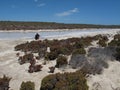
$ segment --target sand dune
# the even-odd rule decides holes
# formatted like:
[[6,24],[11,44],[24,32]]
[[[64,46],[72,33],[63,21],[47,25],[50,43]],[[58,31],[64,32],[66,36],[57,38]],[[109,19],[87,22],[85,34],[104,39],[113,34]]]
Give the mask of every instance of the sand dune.
[[[53,66],[57,63],[54,61],[47,62],[47,65],[43,66],[42,71],[35,73],[31,73],[33,74],[28,73],[28,68],[30,64],[29,63],[22,65],[19,64],[17,59],[19,58],[17,56],[16,58],[16,53],[18,52],[14,51],[14,46],[21,42],[24,42],[24,40],[17,40],[19,41],[15,40],[16,41],[12,40],[11,41],[7,40],[3,41],[1,39],[0,44],[1,45],[3,45],[1,49],[0,50],[0,51],[2,50],[3,52],[0,52],[0,73],[1,78],[4,74],[10,77],[12,77],[12,80],[10,82],[10,88],[11,86],[10,90],[19,90],[20,84],[21,86],[22,81],[31,81],[35,82],[36,89],[34,90],[39,90],[41,81],[44,77],[50,74],[49,72],[49,68],[47,67]],[[57,69],[56,68],[55,73],[62,72],[60,73],[64,72],[63,69]],[[66,71],[70,71],[73,72],[76,71],[68,68],[67,68]],[[36,63],[38,63],[42,64],[43,62],[43,60],[41,60]],[[9,46],[8,48],[9,43],[13,43]]]
[[[55,61],[47,62],[47,65],[44,66],[41,72],[33,73],[31,74],[27,72],[29,65],[28,63],[23,65],[20,65],[18,62],[16,55],[16,53],[18,52],[14,51],[14,46],[20,43],[25,42],[29,39],[16,39],[12,40],[8,39],[9,40],[0,40],[0,76],[2,76],[4,74],[10,77],[12,77],[12,80],[10,82],[10,90],[19,90],[20,84],[21,86],[22,81],[31,81],[35,82],[35,90],[39,90],[41,81],[44,77],[50,74],[50,73],[47,72],[49,71],[48,67],[53,66],[55,65]],[[119,79],[120,73],[120,63],[116,61],[109,61],[109,68],[105,69],[101,75],[89,75],[91,76],[87,78],[89,87],[89,90],[120,90],[120,77]],[[45,38],[52,39],[54,39],[52,38],[59,39],[63,39],[71,37],[75,37],[80,36],[78,37],[90,35],[91,36],[98,34],[116,34],[119,30],[110,30],[110,32],[106,31],[98,31],[98,33],[96,32],[91,32],[91,34],[88,32],[80,32],[79,34],[72,32],[71,34],[67,34],[61,37],[62,36],[49,36]],[[75,70],[68,68],[66,68],[65,72],[74,72]],[[64,72],[63,69],[57,69],[56,68],[55,73],[60,72]],[[43,60],[41,60],[37,62],[42,64]]]
[[120,90],[120,77],[119,79],[120,73],[120,69],[119,65],[120,67],[120,62],[114,61],[110,61],[109,64],[109,68],[108,69],[104,69],[103,73],[100,75],[92,75],[86,80],[88,80],[89,90]]

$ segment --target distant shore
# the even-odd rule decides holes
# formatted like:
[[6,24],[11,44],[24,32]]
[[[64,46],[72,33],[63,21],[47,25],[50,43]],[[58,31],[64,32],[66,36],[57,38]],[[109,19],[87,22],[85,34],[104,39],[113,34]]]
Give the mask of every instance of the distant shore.
[[100,29],[96,28],[85,28],[83,29],[45,29],[31,30],[0,30],[0,32],[46,32],[50,31],[48,32],[57,31],[67,31],[80,30],[105,30],[103,29],[108,30],[120,30],[120,29],[118,29],[114,28],[116,29],[111,28],[113,29],[105,28],[100,28],[102,29],[98,28]]
[[120,29],[120,25],[104,25],[90,24],[71,24],[63,23],[49,22],[28,22],[20,21],[22,22],[18,21],[0,21],[0,30],[26,30],[24,31],[29,30],[59,30],[57,29],[61,30],[65,30],[78,29]]

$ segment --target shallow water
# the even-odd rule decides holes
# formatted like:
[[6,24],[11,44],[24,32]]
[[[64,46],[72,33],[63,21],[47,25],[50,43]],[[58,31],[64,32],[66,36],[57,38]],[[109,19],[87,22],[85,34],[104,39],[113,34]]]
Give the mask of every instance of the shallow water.
[[57,31],[36,31],[28,32],[30,31],[25,32],[27,31],[19,32],[14,32],[16,31],[12,32],[6,32],[8,31],[3,32],[0,32],[0,39],[33,39],[35,34],[38,33],[40,34],[41,39],[48,39],[59,38],[74,37],[78,37],[90,35],[91,37],[91,35],[102,34],[113,34],[120,31],[120,29],[89,29],[91,30],[88,29],[86,30],[71,30]]

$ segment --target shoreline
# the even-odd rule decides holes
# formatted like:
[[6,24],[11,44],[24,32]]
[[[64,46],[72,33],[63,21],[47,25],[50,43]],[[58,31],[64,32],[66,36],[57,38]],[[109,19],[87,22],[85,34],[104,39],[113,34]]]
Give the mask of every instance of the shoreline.
[[44,39],[54,40],[52,39],[59,39],[57,40],[65,39],[69,38],[74,37],[74,38],[79,37],[94,36],[98,34],[107,34],[105,35],[110,34],[108,35],[120,34],[120,29],[76,29],[72,30],[74,29],[67,30],[69,29],[64,30],[59,29],[55,30],[31,30],[23,31],[25,30],[20,30],[12,31],[14,30],[6,31],[0,31],[0,40],[4,40],[2,39],[6,40],[13,39],[13,40],[24,39],[33,39],[35,34],[36,33],[40,33],[42,41]]
[[111,28],[113,29],[103,28],[98,29],[96,28],[85,28],[83,29],[46,29],[32,30],[0,30],[0,34],[2,32],[56,32],[54,31],[59,32],[57,31],[61,32],[64,31],[68,31],[81,30],[105,30],[103,29],[108,30],[120,30],[120,29],[116,28],[118,29],[115,29]]

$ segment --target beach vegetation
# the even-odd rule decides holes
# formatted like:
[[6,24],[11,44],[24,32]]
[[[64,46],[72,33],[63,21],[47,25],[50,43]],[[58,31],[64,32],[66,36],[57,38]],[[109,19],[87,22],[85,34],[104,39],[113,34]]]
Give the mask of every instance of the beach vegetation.
[[66,66],[68,64],[67,57],[61,55],[61,56],[58,57],[56,61],[56,67],[59,68],[63,66]]
[[79,54],[86,54],[86,52],[84,48],[78,48],[80,49],[75,49],[72,54],[74,55]]
[[88,90],[89,86],[88,88],[87,82],[84,75],[79,71],[75,71],[77,72],[69,73],[65,73],[61,74],[59,73],[51,75],[46,76],[42,81],[41,85],[40,90]]
[[120,28],[120,25],[101,25],[87,24],[67,24],[63,23],[49,22],[29,22],[15,21],[0,21],[0,30],[34,30],[47,29],[51,29],[49,30],[54,29],[81,29],[88,28],[88,29],[92,28],[93,30],[93,28],[97,29],[104,28]]
[[107,45],[108,37],[106,36],[101,36],[99,39],[98,43],[96,43],[102,47],[106,47]]
[[22,82],[20,89],[21,90],[35,90],[35,86],[34,82],[28,81],[26,82]]
[[5,75],[1,78],[0,79],[0,90],[9,90],[10,86],[9,88],[9,83],[11,79],[12,78],[10,78]]

